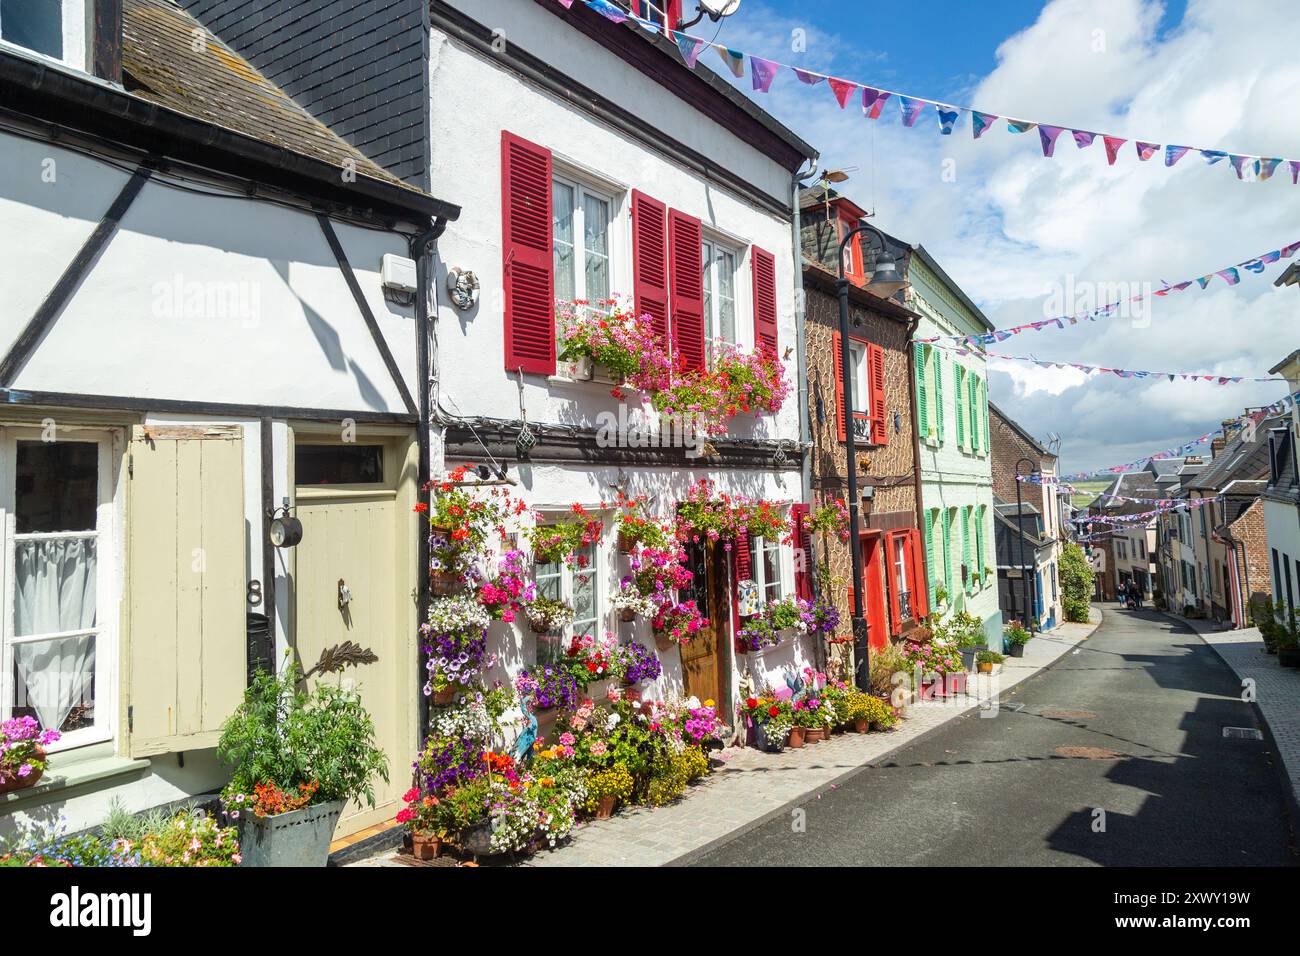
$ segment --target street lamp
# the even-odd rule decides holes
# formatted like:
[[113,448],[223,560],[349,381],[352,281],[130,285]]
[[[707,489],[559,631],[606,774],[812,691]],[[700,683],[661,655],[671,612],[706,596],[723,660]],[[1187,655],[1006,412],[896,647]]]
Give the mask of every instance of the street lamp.
[[1016,464],[1017,509],[1017,523],[1019,531],[1020,560],[1022,579],[1023,607],[1026,612],[1027,621],[1031,635],[1035,633],[1036,595],[1030,591],[1028,570],[1025,560],[1025,536],[1023,518],[1022,489],[1022,478],[1021,465],[1030,464],[1030,474],[1037,475],[1039,471],[1038,465],[1028,458],[1021,458]]
[[899,275],[893,256],[889,254],[883,233],[863,221],[840,239],[838,254],[838,276],[836,284],[839,306],[840,353],[843,413],[845,424],[851,565],[853,588],[852,626],[856,667],[855,682],[861,690],[870,690],[870,650],[866,624],[863,614],[862,558],[860,535],[860,501],[856,472],[856,444],[853,426],[853,375],[850,344],[849,281],[845,276],[844,253],[851,239],[860,233],[877,237],[881,248],[874,258],[875,266],[866,288],[885,297],[891,296],[907,284]]

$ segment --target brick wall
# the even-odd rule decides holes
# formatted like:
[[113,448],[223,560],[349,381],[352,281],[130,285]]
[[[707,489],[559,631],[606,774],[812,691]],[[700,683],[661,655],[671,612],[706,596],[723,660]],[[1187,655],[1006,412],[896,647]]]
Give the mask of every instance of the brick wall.
[[[994,494],[1005,501],[1014,502],[1017,497],[1016,467],[1021,458],[1027,458],[1046,472],[1051,468],[1053,459],[1041,457],[1041,452],[1013,427],[1006,420],[994,407],[989,408],[989,427],[992,450],[991,475]],[[1021,490],[1022,498],[1042,510],[1040,499],[1044,495],[1038,488],[1027,485]]]
[[[869,511],[862,511],[863,527],[916,527],[914,432],[912,421],[908,355],[910,348],[907,323],[851,301],[850,316],[861,320],[861,326],[852,326],[852,335],[884,348],[887,445],[857,447],[859,488],[874,487]],[[846,446],[838,437],[834,370],[840,358],[834,349],[834,334],[839,328],[838,302],[835,295],[816,286],[806,286],[807,379],[813,444],[812,469],[814,504],[847,496]],[[842,583],[851,579],[850,554],[847,544],[835,539],[816,543],[818,558],[828,557],[832,575]],[[834,588],[835,603],[841,612],[841,634],[847,636],[850,628],[847,584]],[[819,403],[823,421],[818,420]]]
[[1271,566],[1263,504],[1262,499],[1256,499],[1247,510],[1228,526],[1234,540],[1242,542],[1245,554],[1246,574],[1239,574],[1238,584],[1245,606],[1249,607],[1249,601],[1256,597],[1269,597],[1272,593]]

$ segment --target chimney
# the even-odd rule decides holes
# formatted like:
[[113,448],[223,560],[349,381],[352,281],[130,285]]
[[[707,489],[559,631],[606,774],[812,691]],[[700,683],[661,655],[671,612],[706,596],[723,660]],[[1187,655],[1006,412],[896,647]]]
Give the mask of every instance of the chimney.
[[1217,437],[1211,440],[1211,460],[1217,460],[1227,443],[1224,437]]
[[1243,418],[1236,418],[1225,420],[1221,422],[1225,444],[1235,439],[1241,432],[1243,428]]
[[122,84],[122,43],[123,21],[122,0],[93,0],[93,34],[91,38],[92,60],[91,64],[94,75],[115,84]]

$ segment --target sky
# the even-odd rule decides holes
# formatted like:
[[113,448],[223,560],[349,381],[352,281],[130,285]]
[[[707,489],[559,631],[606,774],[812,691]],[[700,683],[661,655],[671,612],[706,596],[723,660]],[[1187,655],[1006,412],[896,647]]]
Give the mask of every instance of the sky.
[[[1158,156],[1139,164],[1132,139],[1300,159],[1300,20],[1279,5],[1221,0],[1054,0],[1048,3],[940,0],[883,8],[853,0],[743,0],[739,13],[714,27],[705,20],[691,31],[738,49],[857,82],[1009,116],[1129,138],[1114,167],[1107,167],[1101,139],[1079,150],[1065,132],[1052,159],[1044,159],[1036,131],[1014,136],[999,122],[976,143],[965,116],[951,136],[940,136],[932,113],[905,129],[893,101],[874,123],[853,103],[842,112],[826,84],[804,86],[787,70],[778,76],[769,94],[748,94],[822,152],[822,168],[856,167],[841,188],[895,237],[922,244],[999,328],[1066,313],[1066,292],[1113,302],[1116,290],[1138,291],[1203,275],[1300,239],[1300,190],[1282,168],[1269,182],[1240,182],[1226,162],[1210,167],[1194,152],[1169,169]],[[1277,264],[1231,288],[1221,281],[1157,299],[1140,313],[1012,337],[995,349],[1009,354],[1114,367],[1260,377],[1299,345],[1300,290],[1272,286],[1285,264]],[[990,398],[1040,440],[1058,433],[1063,473],[1103,468],[1182,444],[1248,408],[1276,401],[1286,393],[1285,383],[1217,384],[1121,379],[990,360]]]

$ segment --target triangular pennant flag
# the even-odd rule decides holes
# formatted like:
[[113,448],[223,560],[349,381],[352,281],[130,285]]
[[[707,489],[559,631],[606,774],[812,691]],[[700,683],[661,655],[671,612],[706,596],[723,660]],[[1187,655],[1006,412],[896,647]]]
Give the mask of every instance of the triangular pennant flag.
[[1219,271],[1215,274],[1225,279],[1230,286],[1240,283],[1240,275],[1236,267],[1230,267],[1230,268]]
[[629,18],[627,13],[607,0],[586,0],[588,6],[612,22],[617,23],[625,23]]
[[1203,150],[1199,150],[1208,165],[1213,165],[1221,161],[1226,158],[1228,154],[1224,152],[1215,150]]
[[1055,144],[1058,137],[1063,132],[1063,128],[1043,124],[1039,124],[1038,128],[1040,133],[1040,138],[1044,157],[1049,158],[1053,156]]
[[1138,157],[1142,161],[1147,161],[1160,148],[1160,144],[1155,144],[1139,141],[1135,141],[1135,146]]
[[1261,259],[1254,259],[1240,264],[1240,267],[1244,268],[1256,274],[1262,274],[1265,268],[1265,262]]
[[1267,265],[1277,262],[1281,255],[1280,250],[1276,250],[1266,253],[1259,257],[1260,262]]
[[571,9],[574,0],[560,0],[560,3],[567,9]]
[[870,88],[863,87],[863,109],[864,115],[873,120],[878,119],[885,102],[890,97],[890,93]]
[[1107,135],[1103,135],[1103,138],[1109,165],[1114,165],[1119,148],[1128,140]]
[[903,125],[907,127],[913,127],[922,109],[927,105],[927,101],[911,97],[900,95],[899,100]]
[[780,65],[773,61],[750,55],[750,65],[753,89],[758,92],[768,93]]
[[1300,183],[1300,161],[1294,160],[1290,160],[1288,161],[1294,184]]
[[1241,155],[1233,154],[1229,154],[1229,159],[1234,169],[1239,180],[1244,178],[1244,163],[1248,160],[1252,157]]
[[1034,128],[1037,124],[1033,122],[1008,119],[1007,124],[1008,131],[1016,134],[1024,133]]
[[828,77],[828,82],[833,91],[841,109],[845,108],[854,91],[858,88],[858,84],[833,77]]
[[724,63],[736,78],[741,78],[744,76],[744,54],[729,48],[721,47],[717,47],[720,56]]
[[971,110],[973,137],[977,140],[999,117],[993,114],[989,114]]
[[693,70],[701,53],[706,45],[706,41],[680,33],[675,33],[676,42],[680,53],[687,66]]
[[940,104],[935,104],[936,111],[942,135],[950,135],[958,118],[960,110],[955,108],[949,110]]
[[1300,242],[1296,242],[1283,247],[1279,252],[1279,258],[1291,258],[1297,251],[1300,251]]
[[1211,276],[1202,276],[1195,280],[1198,284],[1203,291],[1208,286]]
[[1171,145],[1166,145],[1165,152],[1165,165],[1170,168],[1189,151],[1190,147]]
[[1258,177],[1261,181],[1270,179],[1278,165],[1283,161],[1279,158],[1261,158],[1258,163],[1257,170]]
[[826,78],[824,75],[796,68],[792,68],[800,81],[808,85],[816,85]]
[[1077,130],[1072,130],[1072,135],[1077,147],[1081,149],[1091,145],[1094,141],[1097,134],[1092,132]]

